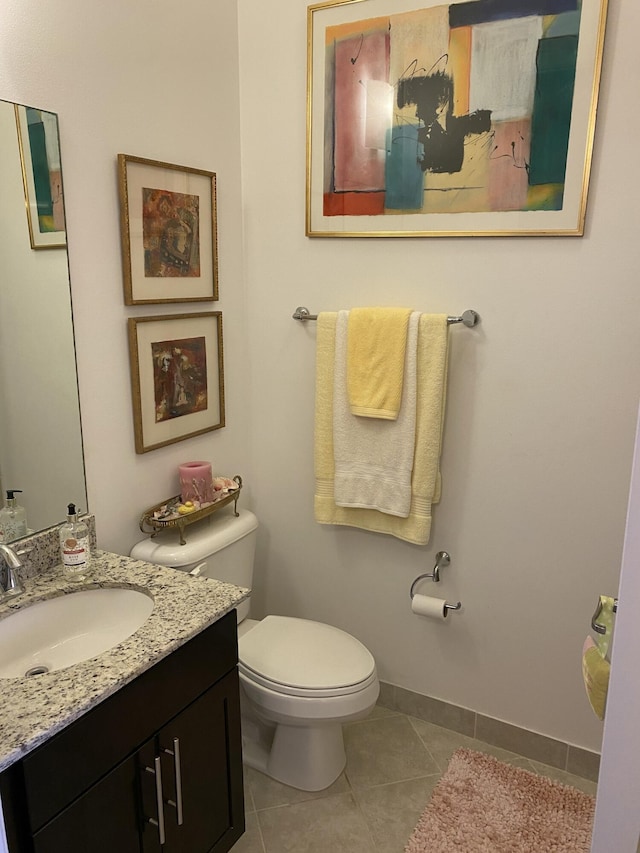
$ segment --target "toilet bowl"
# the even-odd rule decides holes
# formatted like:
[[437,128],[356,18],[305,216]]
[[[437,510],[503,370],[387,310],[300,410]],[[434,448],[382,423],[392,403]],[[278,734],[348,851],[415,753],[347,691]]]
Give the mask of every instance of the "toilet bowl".
[[[367,716],[375,705],[380,690],[374,658],[361,642],[346,632],[327,624],[293,617],[269,615],[260,620],[246,618],[248,607],[246,601],[238,609],[239,676],[241,688],[241,721],[243,737],[243,759],[246,764],[289,786],[308,791],[323,790],[337,779],[346,764],[342,724]],[[251,588],[257,519],[251,512],[242,509],[238,516],[223,512],[190,527],[186,545],[180,546],[175,530],[138,542],[130,554],[134,558]]]
[[247,730],[243,742],[245,763],[290,786],[309,791],[320,791],[332,784],[343,770],[346,762],[342,724],[368,716],[379,696],[379,686],[374,659],[366,647],[346,632],[325,624],[291,617],[267,616],[262,621],[246,620],[239,626],[239,673],[244,702],[243,707]]

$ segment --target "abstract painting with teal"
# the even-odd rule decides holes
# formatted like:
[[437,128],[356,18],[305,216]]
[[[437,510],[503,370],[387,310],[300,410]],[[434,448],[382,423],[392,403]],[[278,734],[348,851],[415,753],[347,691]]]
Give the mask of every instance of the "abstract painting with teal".
[[[351,50],[341,62],[335,47],[355,37],[353,24],[342,33],[338,24],[328,40],[326,83],[330,91],[341,92],[341,101],[328,99],[333,108],[327,117],[326,137],[331,154],[325,175],[325,215],[400,213],[438,213],[562,209],[568,157],[581,16],[581,0],[471,0],[388,15],[384,41],[380,34],[384,19],[363,20],[357,55]],[[370,182],[372,155],[366,141],[358,136],[358,127],[367,121],[366,83],[372,80],[384,82],[393,89],[394,103],[387,122],[383,172],[377,186]],[[424,35],[418,47],[407,34],[413,21]],[[339,164],[341,180],[331,181],[335,174]],[[395,61],[396,75],[389,73]]]
[[533,185],[553,183],[564,183],[565,178],[578,45],[578,35],[567,35],[559,37],[545,38],[540,41],[537,58],[537,72],[535,96],[532,118],[531,147],[529,173],[529,183]]
[[420,165],[420,158],[423,153],[423,146],[418,140],[418,126],[404,125],[390,129],[387,134],[385,169],[385,205],[387,209],[398,210],[420,210],[423,202],[423,172]]
[[41,233],[55,231],[53,198],[51,189],[50,168],[47,148],[46,129],[39,110],[26,108],[33,177],[35,189],[39,228]]

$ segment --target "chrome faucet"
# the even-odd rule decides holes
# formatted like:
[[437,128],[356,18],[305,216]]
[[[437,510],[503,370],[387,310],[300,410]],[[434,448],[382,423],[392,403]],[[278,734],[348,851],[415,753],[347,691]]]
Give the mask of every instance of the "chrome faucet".
[[22,567],[20,557],[8,544],[0,543],[0,557],[4,558],[0,566],[0,597],[7,596],[16,596],[24,593],[24,588],[16,571]]

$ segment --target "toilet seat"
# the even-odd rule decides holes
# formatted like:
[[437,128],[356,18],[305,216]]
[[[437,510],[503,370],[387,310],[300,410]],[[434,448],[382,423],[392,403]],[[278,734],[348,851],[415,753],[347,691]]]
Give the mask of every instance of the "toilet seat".
[[277,693],[294,696],[312,698],[344,696],[362,691],[377,681],[375,662],[367,648],[351,635],[335,627],[309,620],[278,616],[268,616],[239,638],[239,672],[247,679]]

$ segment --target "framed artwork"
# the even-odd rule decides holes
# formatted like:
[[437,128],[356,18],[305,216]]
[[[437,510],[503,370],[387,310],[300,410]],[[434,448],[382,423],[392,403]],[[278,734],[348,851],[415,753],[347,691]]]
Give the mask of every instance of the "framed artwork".
[[57,114],[50,112],[15,104],[15,112],[30,241],[33,249],[66,247],[66,233],[62,176]]
[[223,365],[222,312],[201,313],[129,318],[128,325],[136,453],[142,453],[223,427],[225,423]]
[[121,239],[125,305],[159,303],[214,301],[218,299],[216,173],[119,154],[118,166]]
[[583,235],[608,0],[471,0],[445,3],[441,0],[343,0],[308,6],[306,236],[351,237],[538,235]]

